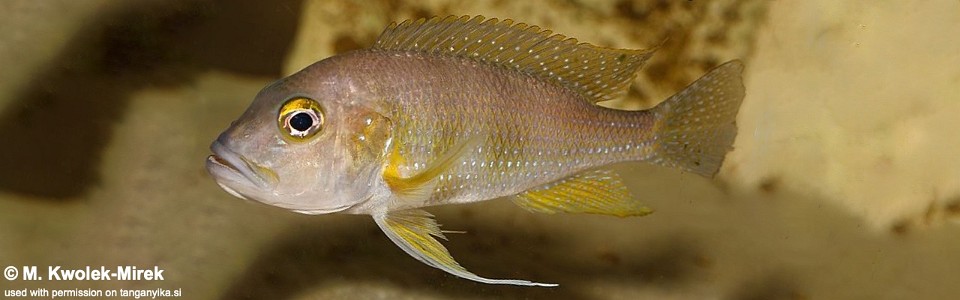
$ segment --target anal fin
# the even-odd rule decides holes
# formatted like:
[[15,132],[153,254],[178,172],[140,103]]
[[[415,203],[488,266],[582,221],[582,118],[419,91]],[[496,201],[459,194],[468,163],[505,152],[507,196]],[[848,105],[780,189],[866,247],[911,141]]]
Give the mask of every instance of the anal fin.
[[412,209],[373,216],[376,222],[389,239],[405,252],[421,262],[459,277],[487,284],[501,284],[527,286],[536,286],[549,287],[558,286],[555,284],[540,283],[523,280],[507,279],[493,279],[482,277],[468,271],[453,259],[448,251],[435,237],[446,239],[430,213],[417,209]]
[[542,187],[524,192],[514,197],[514,202],[520,206],[534,212],[553,214],[557,212],[601,214],[622,217],[646,215],[652,213],[652,210],[642,205],[632,197],[628,190],[616,173],[606,170],[591,170],[568,177]]

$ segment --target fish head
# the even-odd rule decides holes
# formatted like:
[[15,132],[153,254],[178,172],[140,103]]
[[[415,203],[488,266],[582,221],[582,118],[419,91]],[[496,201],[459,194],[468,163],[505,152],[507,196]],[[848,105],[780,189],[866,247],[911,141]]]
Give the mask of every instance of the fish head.
[[223,189],[234,196],[308,214],[319,214],[343,211],[369,200],[377,189],[385,155],[391,139],[392,125],[389,119],[364,104],[365,94],[357,91],[347,80],[332,72],[317,72],[324,67],[315,65],[296,74],[281,80],[263,89],[244,113],[211,144],[212,155],[206,161],[206,169]]

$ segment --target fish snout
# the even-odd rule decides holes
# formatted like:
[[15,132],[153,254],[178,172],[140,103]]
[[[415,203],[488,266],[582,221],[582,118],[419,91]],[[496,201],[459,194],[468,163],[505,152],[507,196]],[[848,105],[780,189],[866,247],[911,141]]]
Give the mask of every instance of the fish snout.
[[235,182],[238,184],[246,184],[261,190],[269,190],[274,188],[278,184],[279,179],[275,172],[268,168],[251,160],[227,146],[219,138],[210,145],[210,149],[213,155],[208,156],[206,165],[207,169],[217,180],[223,186],[222,180]]

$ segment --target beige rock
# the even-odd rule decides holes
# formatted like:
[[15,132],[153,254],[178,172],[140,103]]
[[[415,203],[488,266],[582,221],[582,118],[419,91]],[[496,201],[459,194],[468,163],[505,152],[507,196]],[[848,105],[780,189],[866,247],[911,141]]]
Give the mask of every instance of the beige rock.
[[943,219],[957,217],[960,203],[960,137],[956,131],[960,123],[960,40],[946,37],[960,35],[960,3],[955,1],[862,3],[825,1],[817,4],[802,2],[781,2],[771,7],[769,22],[759,36],[756,55],[747,69],[747,95],[739,119],[740,133],[723,175],[729,180],[746,187],[775,185],[787,190],[818,195],[860,217],[876,228],[937,224]]

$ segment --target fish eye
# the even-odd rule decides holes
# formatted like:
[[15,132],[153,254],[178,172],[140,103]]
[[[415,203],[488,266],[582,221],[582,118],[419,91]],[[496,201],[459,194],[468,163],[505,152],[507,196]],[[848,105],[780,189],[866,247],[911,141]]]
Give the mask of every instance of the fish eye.
[[286,101],[281,107],[278,115],[278,124],[283,135],[289,139],[297,141],[303,141],[317,134],[322,128],[324,121],[324,111],[318,102],[312,99],[301,97],[297,97]]

